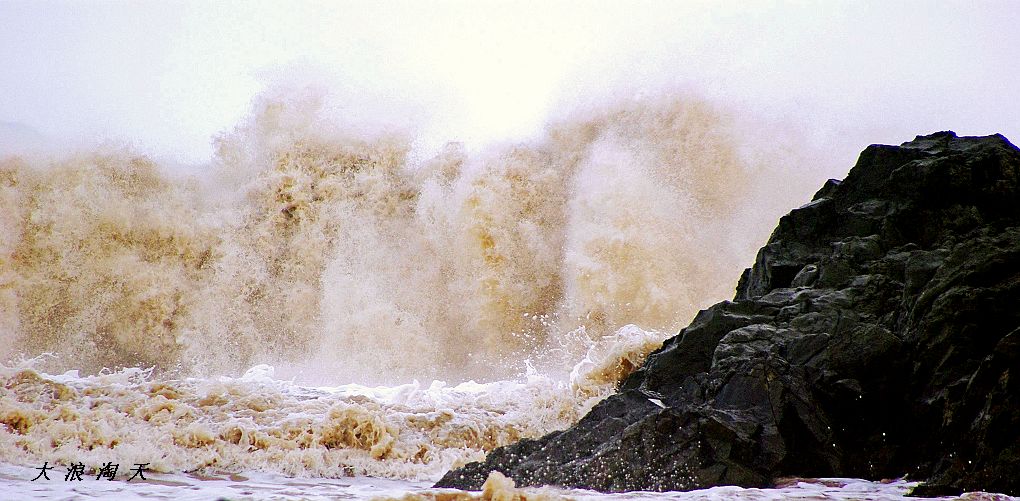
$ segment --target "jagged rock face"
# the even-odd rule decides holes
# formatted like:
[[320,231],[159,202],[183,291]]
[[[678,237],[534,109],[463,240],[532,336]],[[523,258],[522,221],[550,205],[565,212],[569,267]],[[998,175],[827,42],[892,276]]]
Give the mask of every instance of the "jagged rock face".
[[499,470],[521,485],[550,484],[603,490],[682,490],[727,484],[764,487],[779,476],[909,477],[928,481],[932,492],[975,490],[1020,494],[1020,169],[1020,151],[1002,136],[962,137],[943,131],[896,147],[876,145],[867,148],[844,181],[828,181],[810,203],[786,215],[739,282],[735,301],[719,303],[699,313],[692,324],[670,339],[621,385],[620,390],[570,429],[493,451],[486,460],[448,473],[437,486],[478,489],[490,471]]

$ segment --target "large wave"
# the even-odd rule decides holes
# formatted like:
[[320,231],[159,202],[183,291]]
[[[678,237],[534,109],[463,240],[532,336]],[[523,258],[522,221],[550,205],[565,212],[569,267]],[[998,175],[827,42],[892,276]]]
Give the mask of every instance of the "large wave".
[[[547,373],[566,372],[592,349],[607,351],[624,326],[632,323],[662,339],[686,323],[699,307],[729,296],[736,279],[780,211],[807,191],[783,174],[795,156],[781,157],[782,140],[749,138],[733,113],[689,95],[631,100],[574,115],[549,126],[542,139],[470,153],[454,142],[426,161],[412,160],[413,134],[352,132],[329,120],[320,95],[263,95],[242,124],[216,138],[216,156],[203,173],[181,177],[129,148],[109,147],[56,159],[10,157],[0,161],[0,331],[5,357],[54,353],[43,365],[49,372],[76,369],[92,375],[105,368],[148,367],[175,375],[237,374],[258,363],[272,363],[282,372],[338,382],[393,383],[418,379],[506,378],[532,365]],[[616,379],[641,358],[621,352],[620,366],[595,371]],[[645,353],[658,342],[643,338],[627,347]]]

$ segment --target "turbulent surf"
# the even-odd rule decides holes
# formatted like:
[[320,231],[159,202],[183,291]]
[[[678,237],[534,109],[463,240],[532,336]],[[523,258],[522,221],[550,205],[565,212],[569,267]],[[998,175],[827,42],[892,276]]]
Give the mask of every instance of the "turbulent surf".
[[215,138],[216,158],[196,174],[183,174],[127,147],[108,147],[60,156],[8,156],[0,162],[0,333],[4,362],[0,374],[0,461],[15,465],[145,463],[158,472],[258,471],[293,476],[338,477],[356,475],[426,480],[524,437],[534,437],[571,425],[701,307],[729,295],[732,284],[777,215],[805,190],[781,182],[780,146],[737,141],[741,124],[733,115],[693,96],[633,100],[552,123],[540,140],[473,151],[454,142],[423,158],[409,133],[356,133],[325,116],[321,96],[262,96],[245,122]]

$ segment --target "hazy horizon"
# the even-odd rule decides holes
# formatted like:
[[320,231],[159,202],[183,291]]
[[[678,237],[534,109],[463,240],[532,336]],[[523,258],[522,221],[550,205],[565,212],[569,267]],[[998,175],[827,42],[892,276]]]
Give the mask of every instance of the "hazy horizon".
[[[698,94],[732,112],[804,137],[804,141],[827,147],[841,166],[869,142],[896,143],[945,128],[969,135],[1000,132],[1015,140],[1020,133],[1020,103],[1015,98],[1020,72],[1013,51],[1019,45],[1020,5],[1012,2],[950,3],[935,9],[919,2],[880,4],[797,3],[779,7],[710,3],[498,3],[445,2],[426,5],[410,2],[355,3],[191,2],[14,2],[0,3],[0,17],[9,28],[0,31],[0,120],[37,133],[49,144],[86,148],[109,141],[128,143],[148,154],[185,163],[206,163],[212,154],[211,137],[240,123],[258,94],[290,89],[323,93],[337,122],[351,128],[392,128],[411,134],[426,152],[448,141],[461,141],[475,149],[493,142],[525,141],[540,135],[548,123],[608,101],[678,91]],[[0,135],[0,152],[16,152],[19,142]]]

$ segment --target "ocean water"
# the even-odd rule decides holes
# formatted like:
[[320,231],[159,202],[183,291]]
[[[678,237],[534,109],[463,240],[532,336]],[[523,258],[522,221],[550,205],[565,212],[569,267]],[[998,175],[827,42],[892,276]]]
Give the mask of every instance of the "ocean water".
[[[423,157],[407,133],[365,133],[328,121],[316,96],[263,96],[245,121],[216,138],[217,154],[210,164],[185,173],[119,145],[58,155],[37,154],[0,157],[0,490],[2,499],[172,498],[177,499],[385,498],[458,499],[472,494],[427,488],[447,470],[481,458],[496,447],[570,426],[700,308],[730,296],[735,282],[782,212],[806,198],[815,184],[786,175],[803,158],[775,138],[755,144],[735,117],[689,95],[621,102],[550,126],[543,140],[470,152],[456,143]],[[577,490],[517,489],[499,476],[490,478],[485,496],[492,499],[780,499],[899,499],[911,484],[905,481],[803,480],[772,490],[718,488],[690,493],[636,493],[609,495]],[[113,480],[97,479],[99,468],[117,466]],[[128,479],[139,464],[148,480]],[[77,464],[83,480],[64,480]],[[46,465],[50,479],[34,479]]]

